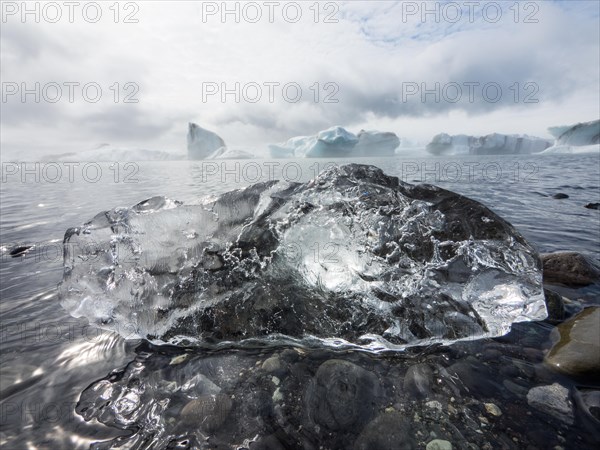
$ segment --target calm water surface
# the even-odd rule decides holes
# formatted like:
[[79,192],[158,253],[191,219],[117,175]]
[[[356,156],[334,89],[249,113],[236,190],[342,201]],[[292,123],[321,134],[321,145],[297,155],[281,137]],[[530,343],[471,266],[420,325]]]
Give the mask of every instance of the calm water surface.
[[[253,161],[101,163],[89,166],[55,166],[27,164],[28,175],[4,162],[1,196],[0,377],[0,444],[6,448],[174,448],[367,448],[375,435],[400,430],[414,437],[389,448],[421,448],[434,437],[451,440],[456,448],[561,448],[592,448],[600,437],[595,422],[576,406],[579,392],[600,387],[562,378],[545,371],[541,362],[553,324],[519,324],[508,337],[386,357],[351,353],[334,354],[296,350],[231,352],[223,354],[198,354],[170,348],[158,348],[90,328],[85,321],[70,317],[60,306],[56,288],[62,277],[62,239],[66,229],[83,223],[101,211],[118,206],[130,206],[158,194],[189,203],[267,178],[307,181],[328,163],[342,164],[350,161],[300,160]],[[600,211],[583,208],[588,203],[600,202],[600,156],[595,155],[549,155],[542,157],[377,158],[355,162],[373,164],[407,182],[427,182],[464,194],[485,204],[514,225],[540,252],[579,251],[600,262]],[[352,416],[352,400],[329,406],[333,425],[326,427],[318,397],[319,366],[330,359],[347,362],[365,372],[341,371],[353,375],[343,385],[353,389],[375,373],[377,387],[370,397],[387,396],[370,409],[362,404],[350,422],[337,418],[336,407]],[[575,413],[573,425],[530,411],[519,390],[558,382],[571,386]],[[408,366],[426,361],[433,369],[434,385],[424,398],[411,398],[405,384]],[[453,402],[474,408],[477,402],[493,402],[505,413],[496,421],[476,414],[452,414]],[[562,289],[562,293],[573,300],[569,314],[588,304],[600,304],[600,290],[594,286],[577,290]],[[34,245],[27,254],[15,258],[8,254],[14,247]],[[472,387],[466,394],[459,385],[444,382],[456,375]],[[109,404],[118,389],[125,392],[126,405]],[[384,420],[365,422],[390,407],[395,411]],[[427,410],[430,399],[440,402],[444,411]],[[272,356],[279,360],[272,371],[265,361]],[[209,400],[184,408],[191,398]],[[553,199],[556,193],[567,194],[567,199]],[[464,380],[478,377],[478,383]]]

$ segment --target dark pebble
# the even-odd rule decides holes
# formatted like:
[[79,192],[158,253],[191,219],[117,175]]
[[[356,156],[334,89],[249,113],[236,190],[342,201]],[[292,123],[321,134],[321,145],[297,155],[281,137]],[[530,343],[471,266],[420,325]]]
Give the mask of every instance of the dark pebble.
[[428,397],[431,392],[432,369],[426,364],[415,364],[407,370],[404,380],[404,391],[417,398],[423,398]]
[[199,428],[208,432],[214,432],[224,423],[232,407],[233,403],[229,396],[222,394],[215,395],[205,395],[191,401],[183,407],[180,415],[182,422],[195,425]]
[[452,378],[450,382],[455,383],[463,393],[469,394],[474,396],[493,397],[497,394],[502,387],[493,382],[494,375],[491,370],[481,366],[476,366],[463,362],[458,362],[447,368],[447,371]]
[[367,425],[357,440],[354,446],[355,450],[411,450],[416,448],[415,444],[412,438],[412,432],[406,419],[398,412],[382,413]]
[[306,399],[310,418],[316,423],[330,430],[340,430],[355,429],[362,426],[370,420],[379,402],[381,391],[379,381],[373,373],[347,361],[333,359],[322,363],[307,389]]

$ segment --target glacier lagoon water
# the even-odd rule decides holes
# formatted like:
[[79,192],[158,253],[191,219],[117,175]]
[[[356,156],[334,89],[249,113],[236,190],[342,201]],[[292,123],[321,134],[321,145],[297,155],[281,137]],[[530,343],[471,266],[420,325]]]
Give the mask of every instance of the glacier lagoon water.
[[[542,321],[516,325],[508,336],[410,350],[394,356],[378,356],[354,352],[296,348],[201,351],[149,344],[94,329],[85,320],[72,318],[60,307],[56,287],[62,276],[62,238],[65,230],[117,205],[128,206],[159,194],[190,203],[259,181],[258,177],[307,181],[328,163],[322,160],[251,161],[180,162],[101,164],[102,174],[99,179],[75,170],[72,181],[64,174],[55,184],[42,175],[39,181],[8,175],[2,185],[2,323],[1,386],[2,390],[0,442],[10,448],[42,447],[75,448],[123,446],[130,448],[291,448],[393,448],[420,448],[434,436],[452,441],[457,449],[488,444],[493,448],[550,448],[556,444],[568,448],[585,448],[599,438],[575,400],[575,425],[568,426],[552,416],[530,409],[519,390],[556,381],[576,386],[544,370],[539,361],[552,326]],[[514,225],[539,251],[578,250],[598,260],[598,212],[582,206],[600,200],[598,155],[550,155],[536,158],[371,158],[357,162],[373,164],[407,182],[425,181],[477,199]],[[480,422],[476,402],[495,402],[505,413],[496,421]],[[597,286],[564,293],[582,304],[599,303]],[[433,372],[425,397],[413,398],[413,374]],[[15,246],[34,246],[20,257],[9,256]],[[392,435],[393,444],[377,441],[377,436]],[[557,201],[550,196],[561,191],[570,198]],[[464,413],[455,417],[449,407],[454,403]],[[426,404],[434,399],[442,405],[442,412]]]

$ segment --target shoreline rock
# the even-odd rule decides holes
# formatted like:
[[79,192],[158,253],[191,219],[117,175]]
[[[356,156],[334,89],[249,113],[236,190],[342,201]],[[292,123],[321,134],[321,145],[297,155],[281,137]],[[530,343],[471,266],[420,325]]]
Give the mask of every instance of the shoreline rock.
[[545,363],[554,370],[573,376],[591,376],[600,373],[600,307],[588,307],[575,316],[557,327],[553,332],[557,341],[546,356]]
[[543,267],[544,282],[551,284],[563,284],[569,286],[586,286],[600,281],[600,271],[582,254],[575,252],[558,252],[556,253],[542,254],[541,256]]

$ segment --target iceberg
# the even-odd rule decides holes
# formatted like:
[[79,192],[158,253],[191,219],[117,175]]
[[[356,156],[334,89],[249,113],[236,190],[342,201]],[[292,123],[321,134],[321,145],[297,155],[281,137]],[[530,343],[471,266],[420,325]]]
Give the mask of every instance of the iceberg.
[[381,132],[373,130],[361,130],[358,134],[358,142],[353,151],[353,156],[394,156],[397,148],[400,146],[400,140],[396,134],[392,132]]
[[300,136],[291,138],[283,144],[270,144],[268,147],[272,158],[283,158],[304,157],[309,150],[314,146],[317,140],[316,136]]
[[251,159],[255,158],[255,155],[245,150],[241,149],[224,147],[219,148],[205,159]]
[[341,157],[350,156],[358,142],[358,138],[352,133],[339,126],[335,126],[326,130],[320,131],[317,135],[315,141],[306,152],[304,156],[313,158],[326,157]]
[[600,144],[596,144],[594,145],[555,145],[550,147],[540,154],[575,154],[596,153],[600,153]]
[[160,197],[153,197],[134,206],[102,212],[84,224],[66,231],[64,239],[64,277],[59,289],[62,306],[75,317],[84,317],[97,326],[118,332],[124,336],[177,345],[219,346],[300,344],[310,346],[350,347],[377,351],[507,334],[512,323],[546,318],[539,255],[512,226],[480,203],[432,185],[412,185],[386,175],[375,166],[353,164],[330,168],[306,184],[270,181],[229,192],[194,206]]
[[570,154],[596,153],[600,152],[600,120],[597,120],[569,126],[557,126],[548,128],[549,133],[553,135],[556,139],[554,145],[543,152],[545,154],[559,154],[561,153]]
[[548,128],[548,130],[556,139],[555,145],[582,146],[586,146],[600,144],[600,120],[597,120],[569,126],[557,126]]
[[50,161],[83,162],[87,161],[94,162],[106,162],[127,161],[131,162],[138,161],[158,161],[181,160],[187,159],[186,154],[172,152],[137,148],[117,147],[107,143],[103,143],[94,148],[78,152],[72,152],[54,155],[49,155],[41,160],[44,161]]
[[457,135],[451,136],[445,133],[442,133],[435,136],[432,140],[426,147],[427,151],[435,155],[458,155],[463,154],[486,155],[509,154],[529,154],[538,153],[543,151],[552,145],[551,141],[541,138],[533,137],[525,135],[508,135],[495,133],[481,137],[477,137],[465,135]]
[[400,145],[400,139],[392,132],[367,131],[362,130],[356,135],[339,126],[335,126],[324,130],[313,136],[302,136],[294,137],[282,144],[273,144],[269,145],[271,157],[278,158],[302,157],[317,158],[381,156],[394,156],[396,148]]
[[188,130],[187,139],[188,159],[193,160],[198,160],[207,159],[221,148],[226,146],[224,140],[215,133],[205,129],[194,123],[189,123]]

